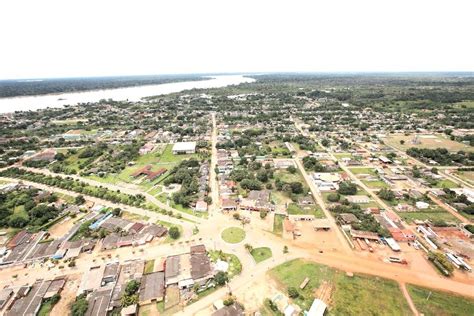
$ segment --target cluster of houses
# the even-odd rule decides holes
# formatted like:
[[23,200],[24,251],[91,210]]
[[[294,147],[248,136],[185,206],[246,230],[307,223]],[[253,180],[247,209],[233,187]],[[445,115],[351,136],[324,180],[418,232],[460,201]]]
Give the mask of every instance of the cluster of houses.
[[27,285],[16,287],[7,286],[0,290],[0,314],[7,316],[30,315],[37,315],[43,303],[48,300],[53,298],[55,296],[59,295],[66,282],[66,277],[58,277],[50,280],[45,280],[41,279],[37,280],[31,286]]
[[148,268],[145,268],[148,263],[141,259],[126,261],[122,264],[114,262],[103,265],[91,267],[83,276],[77,295],[85,294],[89,303],[86,315],[103,315],[117,307],[121,306],[121,300],[125,293],[125,289],[128,283],[133,280],[138,281],[140,285],[138,292],[138,303],[122,308],[121,315],[136,315],[139,308],[164,301],[164,308],[168,309],[196,298],[196,292],[215,286],[213,279],[215,275],[222,268],[211,263],[205,245],[190,246],[189,252],[150,261],[153,265]]
[[138,222],[135,222],[114,216],[110,213],[102,216],[89,226],[89,228],[94,230],[101,229],[105,229],[108,233],[106,237],[102,240],[101,250],[107,250],[129,246],[139,246],[150,242],[155,238],[160,238],[166,235],[168,231],[165,227],[154,224],[146,224]]

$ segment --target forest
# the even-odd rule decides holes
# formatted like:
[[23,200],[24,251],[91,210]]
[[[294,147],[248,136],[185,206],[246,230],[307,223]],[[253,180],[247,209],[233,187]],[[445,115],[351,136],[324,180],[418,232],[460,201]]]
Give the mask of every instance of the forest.
[[79,78],[68,78],[36,80],[0,80],[0,98],[22,96],[49,94],[71,92],[119,88],[168,83],[175,82],[188,81],[205,80],[197,75],[161,75],[159,76],[137,76],[115,77]]

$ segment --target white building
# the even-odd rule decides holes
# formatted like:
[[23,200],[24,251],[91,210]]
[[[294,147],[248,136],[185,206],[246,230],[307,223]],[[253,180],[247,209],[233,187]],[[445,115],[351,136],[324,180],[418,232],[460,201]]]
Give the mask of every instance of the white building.
[[196,142],[178,142],[173,145],[173,149],[172,150],[173,154],[192,154],[196,152]]

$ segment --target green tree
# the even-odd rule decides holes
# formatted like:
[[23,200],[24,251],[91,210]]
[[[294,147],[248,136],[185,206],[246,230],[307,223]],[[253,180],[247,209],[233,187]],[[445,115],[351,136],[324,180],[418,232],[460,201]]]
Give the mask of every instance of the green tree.
[[168,231],[170,237],[175,240],[179,238],[180,236],[180,232],[178,228],[179,227],[173,226],[171,228],[170,226],[169,233]]
[[215,275],[214,279],[217,284],[221,286],[225,284],[228,280],[228,277],[227,273],[223,272],[224,271],[220,271]]

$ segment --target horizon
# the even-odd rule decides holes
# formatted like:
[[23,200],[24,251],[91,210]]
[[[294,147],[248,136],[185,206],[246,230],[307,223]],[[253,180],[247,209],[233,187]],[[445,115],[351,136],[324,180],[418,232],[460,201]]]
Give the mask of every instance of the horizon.
[[15,81],[19,82],[23,81],[28,82],[36,81],[53,80],[88,79],[126,78],[152,77],[183,76],[197,76],[201,77],[208,76],[234,76],[238,75],[245,76],[281,75],[362,75],[403,75],[414,76],[412,75],[450,76],[463,75],[469,77],[474,75],[474,71],[320,71],[290,71],[280,72],[276,71],[270,72],[262,72],[257,71],[253,72],[222,72],[200,73],[171,73],[155,74],[103,75],[80,76],[60,77],[36,77],[14,78],[10,78],[0,79],[0,82],[5,81]]

